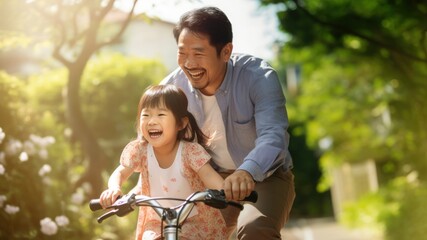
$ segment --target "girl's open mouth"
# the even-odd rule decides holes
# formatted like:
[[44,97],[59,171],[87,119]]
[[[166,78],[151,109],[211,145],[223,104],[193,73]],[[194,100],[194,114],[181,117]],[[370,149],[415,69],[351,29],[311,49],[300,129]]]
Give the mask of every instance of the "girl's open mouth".
[[149,130],[148,132],[150,137],[153,138],[157,138],[161,136],[162,135],[162,131],[160,130]]

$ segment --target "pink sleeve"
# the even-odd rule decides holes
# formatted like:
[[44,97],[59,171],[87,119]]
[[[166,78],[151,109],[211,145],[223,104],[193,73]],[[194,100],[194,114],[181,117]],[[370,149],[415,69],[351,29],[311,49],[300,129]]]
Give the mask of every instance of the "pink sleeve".
[[196,172],[198,172],[201,167],[210,161],[211,157],[207,151],[200,144],[192,142],[186,142],[185,148],[185,154],[186,158],[185,161],[188,161],[189,166]]
[[141,172],[143,163],[143,161],[146,161],[146,144],[138,140],[134,140],[126,145],[126,146],[122,152],[120,159],[120,163],[121,165],[132,169],[136,172]]

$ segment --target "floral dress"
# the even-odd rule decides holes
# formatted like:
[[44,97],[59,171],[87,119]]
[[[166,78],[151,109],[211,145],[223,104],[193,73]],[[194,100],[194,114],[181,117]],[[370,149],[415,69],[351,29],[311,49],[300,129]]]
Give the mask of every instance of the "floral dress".
[[[197,215],[189,218],[185,221],[181,228],[181,233],[180,238],[194,240],[198,239],[215,240],[227,239],[227,234],[225,222],[219,210],[202,204],[196,204]],[[209,164],[210,156],[202,146],[196,143],[183,141],[182,156],[182,168],[185,178],[189,183],[193,191],[202,191],[206,189],[202,181],[196,173],[204,164]],[[147,153],[147,149],[148,143],[138,140],[134,140],[125,147],[120,158],[120,164],[126,167],[131,168],[136,172],[140,172],[140,194],[150,196],[150,187],[148,174]],[[159,239],[161,235],[161,223],[157,214],[149,207],[140,207],[139,212],[136,235],[137,240],[144,239]]]

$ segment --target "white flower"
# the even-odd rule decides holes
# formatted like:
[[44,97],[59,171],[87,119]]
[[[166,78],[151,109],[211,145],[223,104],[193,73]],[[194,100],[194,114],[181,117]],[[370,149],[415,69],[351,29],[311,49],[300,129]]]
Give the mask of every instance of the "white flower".
[[44,164],[40,169],[38,173],[40,175],[38,176],[43,176],[47,173],[51,172],[51,170],[52,170],[50,165],[46,164]]
[[91,193],[92,191],[92,185],[90,183],[86,182],[82,184],[82,188],[85,193]]
[[41,137],[33,134],[29,136],[30,140],[42,148],[44,148],[54,143],[55,143],[55,138],[51,136],[43,137]]
[[42,137],[32,134],[29,136],[29,138],[30,140],[38,145],[41,145],[42,139]]
[[319,140],[318,144],[321,150],[325,151],[330,149],[333,145],[333,138],[331,137],[323,137],[323,138]]
[[4,138],[5,138],[6,134],[4,133],[2,128],[0,128],[0,142],[1,144]]
[[51,219],[47,217],[40,221],[41,228],[41,232],[46,235],[53,235],[57,233],[58,229],[58,227],[56,223]]
[[4,175],[5,171],[5,169],[3,165],[1,163],[0,166],[0,175]]
[[36,150],[36,147],[34,143],[28,140],[26,141],[24,141],[23,146],[24,151],[29,155],[31,155],[35,154]]
[[10,156],[14,155],[21,151],[23,146],[21,142],[18,140],[13,139],[9,139],[8,143],[5,150],[6,154]]
[[17,206],[15,206],[7,204],[5,207],[5,212],[11,215],[16,214],[18,211],[19,213],[20,208]]
[[48,186],[52,186],[52,179],[46,176],[45,177],[44,176],[42,180],[43,184],[44,184]]
[[20,161],[23,162],[28,161],[29,157],[27,153],[25,152],[21,152],[19,156]]
[[57,216],[55,219],[56,224],[61,227],[67,226],[69,224],[69,220],[66,216],[62,215],[61,216]]
[[66,128],[64,131],[64,136],[68,138],[71,138],[72,134],[72,130],[70,128]]
[[46,160],[48,157],[48,151],[46,149],[43,149],[39,150],[38,154],[41,159]]
[[0,207],[3,207],[4,202],[8,199],[7,198],[5,195],[0,195]]
[[46,144],[47,145],[51,145],[55,143],[56,141],[56,139],[52,136],[48,136],[43,139]]
[[75,204],[79,205],[83,203],[84,199],[83,193],[80,191],[77,192],[73,194],[72,193],[71,200],[74,204]]

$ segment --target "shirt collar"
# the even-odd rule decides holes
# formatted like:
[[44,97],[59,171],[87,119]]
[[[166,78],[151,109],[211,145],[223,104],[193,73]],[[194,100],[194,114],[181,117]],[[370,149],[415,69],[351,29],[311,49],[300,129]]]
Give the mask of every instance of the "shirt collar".
[[224,79],[219,88],[217,91],[217,93],[221,93],[225,94],[227,93],[231,82],[232,76],[232,70],[233,66],[231,58],[227,63],[227,67],[226,72]]

